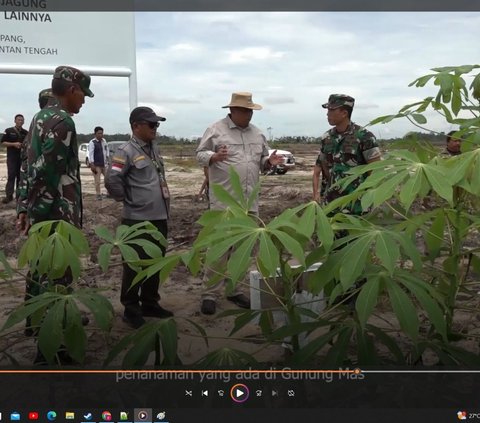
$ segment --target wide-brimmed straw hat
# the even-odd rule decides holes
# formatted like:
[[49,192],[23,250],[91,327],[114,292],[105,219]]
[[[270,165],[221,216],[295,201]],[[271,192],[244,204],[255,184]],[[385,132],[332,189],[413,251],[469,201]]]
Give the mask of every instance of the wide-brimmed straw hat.
[[261,110],[262,106],[252,102],[252,94],[248,92],[237,92],[232,94],[230,104],[221,107],[223,108],[238,107],[247,108],[253,110]]

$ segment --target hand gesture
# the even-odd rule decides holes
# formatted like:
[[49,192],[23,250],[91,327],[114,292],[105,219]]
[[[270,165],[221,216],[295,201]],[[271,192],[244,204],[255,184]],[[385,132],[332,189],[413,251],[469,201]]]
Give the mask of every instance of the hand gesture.
[[271,165],[274,166],[280,165],[280,164],[284,163],[284,156],[282,155],[278,155],[276,154],[277,150],[274,150],[270,156],[268,160]]

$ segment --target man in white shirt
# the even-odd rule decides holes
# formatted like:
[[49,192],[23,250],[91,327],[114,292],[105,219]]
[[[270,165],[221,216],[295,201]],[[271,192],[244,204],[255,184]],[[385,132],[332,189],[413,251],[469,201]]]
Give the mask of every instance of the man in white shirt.
[[100,176],[102,173],[105,179],[105,169],[108,165],[109,157],[109,151],[107,143],[103,136],[103,127],[97,126],[94,130],[95,137],[88,143],[88,159],[91,170],[94,175],[95,186],[97,201],[102,199],[100,183]]

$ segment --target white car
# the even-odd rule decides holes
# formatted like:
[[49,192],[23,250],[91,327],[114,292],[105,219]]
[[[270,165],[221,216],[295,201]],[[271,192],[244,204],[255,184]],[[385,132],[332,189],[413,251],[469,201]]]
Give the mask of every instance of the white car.
[[78,149],[78,158],[80,165],[84,164],[88,167],[89,167],[88,152],[88,143],[81,143]]
[[[295,159],[292,153],[288,151],[284,150],[281,150],[277,149],[276,152],[277,155],[283,156],[283,163],[279,165],[275,166],[275,168],[270,171],[269,174],[278,173],[276,174],[282,175],[286,173],[290,170],[294,169],[295,165]],[[270,155],[276,150],[274,149],[268,149],[269,155]]]
[[[88,143],[83,143],[79,145],[78,153],[78,157],[80,164],[85,164],[88,168],[89,166],[88,153]],[[110,158],[113,155],[119,146],[124,144],[128,141],[109,141],[111,142],[107,142]]]

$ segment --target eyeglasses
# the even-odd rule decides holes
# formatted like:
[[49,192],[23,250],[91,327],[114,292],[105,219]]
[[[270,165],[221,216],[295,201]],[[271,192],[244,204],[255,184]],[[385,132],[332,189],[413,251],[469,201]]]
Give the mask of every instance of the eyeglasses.
[[137,122],[140,124],[147,124],[151,129],[158,128],[160,124],[159,122],[149,122],[143,121],[141,122]]

